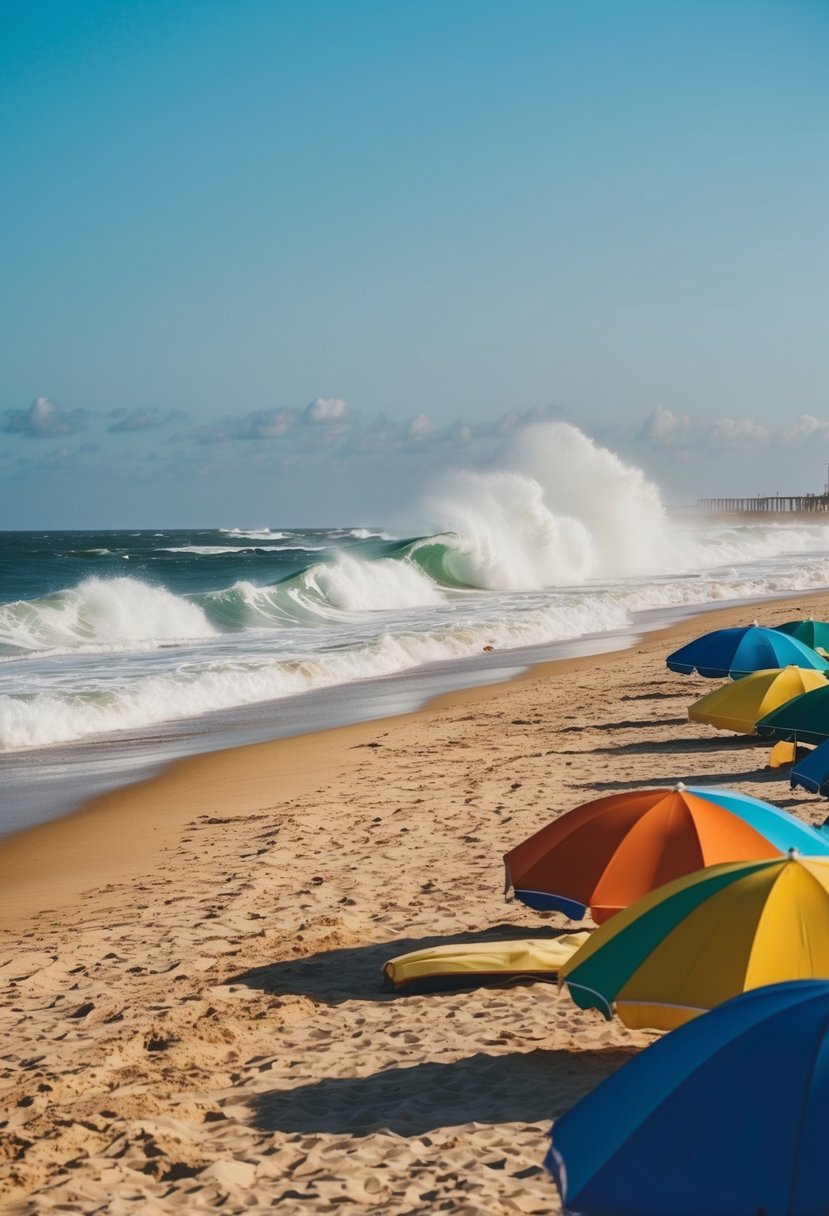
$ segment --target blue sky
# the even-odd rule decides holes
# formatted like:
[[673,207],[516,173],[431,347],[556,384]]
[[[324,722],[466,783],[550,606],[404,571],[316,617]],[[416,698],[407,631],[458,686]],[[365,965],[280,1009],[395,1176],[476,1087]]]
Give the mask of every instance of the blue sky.
[[29,0],[2,8],[0,263],[0,509],[4,527],[313,524],[382,519],[437,469],[498,462],[500,445],[528,420],[563,417],[643,468],[678,502],[704,494],[820,490],[829,454],[826,345],[829,175],[829,7],[824,0],[582,0],[399,0],[145,0],[137,3]]

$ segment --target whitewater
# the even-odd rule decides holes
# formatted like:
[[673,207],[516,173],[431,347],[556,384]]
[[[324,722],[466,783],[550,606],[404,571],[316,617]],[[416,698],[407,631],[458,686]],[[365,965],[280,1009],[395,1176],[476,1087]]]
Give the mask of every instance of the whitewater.
[[[337,687],[340,720],[365,684],[415,670],[434,673],[419,695],[440,689],[440,671],[451,664],[456,684],[480,680],[484,655],[511,655],[506,673],[549,652],[550,658],[569,642],[599,652],[608,640],[704,607],[829,586],[829,527],[812,523],[728,525],[668,513],[658,488],[640,472],[565,423],[526,430],[498,468],[454,474],[396,520],[324,529],[274,527],[136,531],[7,533],[0,535],[0,766],[17,756],[31,774],[38,757],[66,764],[70,745],[84,743],[104,744],[134,747],[149,736],[187,738],[189,750],[224,745],[222,718],[256,706],[260,738],[279,717],[281,733],[289,733],[304,696]],[[126,765],[111,749],[107,763],[114,771]]]

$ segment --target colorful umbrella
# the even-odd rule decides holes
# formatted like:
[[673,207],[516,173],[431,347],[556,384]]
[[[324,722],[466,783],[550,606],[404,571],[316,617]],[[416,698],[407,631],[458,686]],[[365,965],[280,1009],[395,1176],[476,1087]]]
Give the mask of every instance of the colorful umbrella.
[[673,1028],[741,992],[790,979],[829,978],[829,857],[800,857],[795,851],[789,857],[762,861],[727,863],[705,869],[667,884],[620,913],[593,933],[588,941],[560,971],[560,982],[566,982],[572,998],[581,1008],[597,1008],[609,1019],[614,1007],[621,1020],[630,1027]]
[[666,662],[669,669],[685,674],[697,671],[700,675],[713,678],[738,677],[760,670],[785,667],[789,664],[829,672],[829,662],[798,640],[776,630],[755,625],[751,626],[717,630],[702,636],[668,656]]
[[703,696],[688,709],[689,720],[707,724],[719,729],[754,735],[757,721],[783,704],[804,693],[820,687],[827,687],[826,677],[818,671],[791,665],[785,668],[776,668],[758,671],[726,684]]
[[756,733],[761,736],[788,741],[819,744],[829,737],[829,684],[798,696],[756,722]]
[[795,847],[805,854],[829,856],[829,837],[765,802],[729,790],[699,787],[686,788],[681,783],[675,787],[629,791],[588,802],[553,821],[505,855],[506,888],[514,887],[516,898],[537,911],[557,910],[574,919],[582,918],[589,906],[594,920],[599,924],[662,884],[715,863],[775,857]]
[[740,996],[656,1042],[611,1075],[554,1124],[547,1164],[556,1180],[565,1207],[588,1216],[734,1216],[738,1213],[769,1216],[816,1216],[827,1211],[828,1188],[825,1161],[826,1112],[829,1108],[829,983],[800,981],[764,987]]
[[810,792],[819,794],[825,797],[829,797],[829,739],[821,744],[796,763],[790,774],[790,784],[792,789],[801,786]]
[[822,653],[829,651],[829,622],[802,619],[787,622],[773,628],[795,638],[810,647]]

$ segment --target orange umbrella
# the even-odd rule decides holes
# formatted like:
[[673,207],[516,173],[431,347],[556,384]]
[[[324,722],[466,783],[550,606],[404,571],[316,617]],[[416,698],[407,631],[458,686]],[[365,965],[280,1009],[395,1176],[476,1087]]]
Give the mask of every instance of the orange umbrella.
[[635,790],[591,801],[563,815],[504,855],[508,891],[513,886],[517,898],[535,910],[558,910],[577,920],[590,907],[593,919],[599,924],[664,883],[719,862],[757,860],[777,857],[789,848],[825,856],[829,842],[814,829],[771,805],[727,789],[687,788],[681,784],[673,788]]

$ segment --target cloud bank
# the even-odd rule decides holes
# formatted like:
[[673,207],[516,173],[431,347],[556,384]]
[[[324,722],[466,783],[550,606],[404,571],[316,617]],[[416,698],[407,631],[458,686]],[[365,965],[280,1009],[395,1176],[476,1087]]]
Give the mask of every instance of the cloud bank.
[[[262,503],[260,519],[271,518],[271,505],[282,520],[286,502],[295,523],[336,522],[358,515],[385,523],[400,498],[413,498],[426,483],[446,472],[495,468],[514,437],[537,423],[569,421],[661,486],[666,502],[686,506],[705,496],[822,492],[829,452],[829,422],[810,414],[783,414],[777,426],[739,414],[699,418],[661,406],[638,420],[599,426],[556,405],[543,405],[476,421],[459,417],[447,422],[445,404],[402,418],[364,412],[336,396],[316,397],[303,406],[283,405],[236,412],[197,422],[183,411],[143,408],[102,411],[66,410],[44,395],[24,409],[10,409],[0,416],[0,427],[10,437],[0,448],[0,491],[7,492],[9,526],[27,526],[17,505],[47,494],[79,497],[102,485],[112,485],[113,502],[134,500],[136,527],[147,517],[140,503],[151,509],[167,494],[166,520],[211,518],[221,504]],[[83,428],[84,442],[73,438]]]

